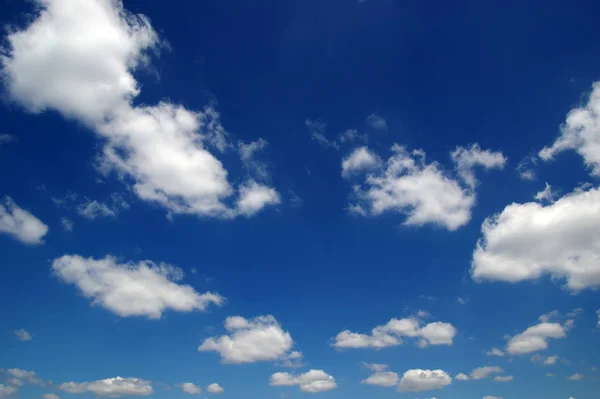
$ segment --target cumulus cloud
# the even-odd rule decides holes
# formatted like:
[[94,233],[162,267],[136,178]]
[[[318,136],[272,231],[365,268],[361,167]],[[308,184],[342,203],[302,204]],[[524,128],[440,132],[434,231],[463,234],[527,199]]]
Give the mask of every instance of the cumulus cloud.
[[458,373],[460,374],[456,375],[455,379],[461,381],[466,381],[470,380],[470,377],[467,375],[463,373]]
[[361,382],[361,384],[373,385],[385,387],[389,387],[397,385],[399,381],[399,377],[397,373],[390,371],[388,366],[383,364],[365,364],[366,367],[374,372],[366,379]]
[[513,381],[514,377],[512,376],[496,376],[495,378],[494,376],[494,381],[499,382],[509,382]]
[[502,373],[503,369],[499,366],[483,366],[485,367],[481,367],[473,369],[471,373],[471,378],[474,380],[478,380],[488,378],[492,374]]
[[543,275],[549,275],[556,279],[565,279],[567,288],[574,292],[600,286],[600,264],[598,260],[600,256],[600,188],[591,188],[587,190],[579,189],[545,206],[535,202],[508,205],[501,213],[486,219],[482,225],[482,236],[477,243],[472,259],[471,274],[474,279],[513,282],[538,279]]
[[538,319],[539,321],[544,322],[548,322],[553,319],[557,318],[559,315],[559,314],[558,310],[554,310],[548,313],[544,314],[542,314]]
[[412,392],[433,390],[437,389],[441,389],[452,383],[452,379],[444,370],[433,370],[411,369],[404,373],[397,389],[402,392]]
[[76,394],[88,392],[94,393],[98,396],[109,397],[132,396],[143,396],[152,394],[153,390],[151,382],[136,378],[126,378],[116,377],[97,381],[77,383],[75,382],[69,382],[58,385],[58,389],[71,394]]
[[307,372],[299,375],[279,372],[273,374],[270,378],[270,386],[299,386],[303,392],[314,393],[323,392],[338,388],[334,378],[322,370],[311,370]]
[[452,345],[453,339],[457,332],[455,327],[448,323],[438,322],[434,322],[421,326],[421,322],[418,317],[411,317],[409,318],[399,319],[393,318],[387,324],[375,327],[370,334],[357,333],[346,330],[339,333],[333,340],[331,345],[339,349],[360,348],[370,348],[379,349],[391,346],[397,346],[403,344],[402,337],[419,339],[419,346],[424,347],[430,345]]
[[185,392],[193,395],[200,394],[202,391],[201,387],[197,386],[191,382],[181,383],[181,389]]
[[11,32],[7,37],[8,47],[1,58],[2,72],[7,90],[12,99],[31,112],[37,113],[53,109],[68,118],[80,121],[95,131],[103,139],[104,147],[99,157],[98,166],[103,173],[116,172],[140,199],[160,204],[171,214],[191,214],[210,217],[231,218],[250,215],[237,209],[233,197],[237,190],[228,182],[228,174],[222,163],[210,152],[209,147],[221,152],[228,148],[225,129],[221,125],[218,112],[210,105],[201,111],[188,110],[184,106],[165,101],[153,106],[132,106],[133,99],[140,93],[140,86],[131,73],[137,68],[149,64],[149,52],[157,53],[162,43],[146,17],[127,12],[120,1],[87,0],[37,0],[37,16],[26,28]]
[[217,383],[211,383],[207,388],[207,389],[209,392],[219,394],[224,392],[224,389]]
[[376,130],[387,130],[388,128],[387,122],[384,118],[379,115],[376,114],[376,113],[372,113],[374,114],[369,115],[366,120],[367,126],[368,126]]
[[17,391],[17,387],[16,389],[15,387],[2,384],[0,384],[0,398],[6,397],[10,395],[11,395]]
[[529,327],[523,332],[512,337],[507,344],[506,351],[512,355],[518,355],[531,353],[547,349],[549,339],[554,339],[566,337],[565,329],[558,323],[554,323],[542,322],[542,323]]
[[425,153],[420,150],[409,152],[403,147],[396,144],[392,148],[393,154],[386,162],[382,172],[367,175],[363,185],[355,186],[354,193],[357,201],[349,205],[349,209],[360,215],[379,215],[391,211],[400,213],[406,216],[405,225],[421,226],[427,224],[436,224],[452,231],[464,226],[471,219],[471,209],[475,203],[475,195],[471,189],[462,187],[457,180],[450,178],[436,162],[428,163],[425,159]]
[[490,351],[486,352],[486,355],[489,356],[493,356],[504,357],[505,355],[505,353],[501,350],[497,348],[492,348]]
[[136,263],[118,263],[117,259],[111,256],[107,256],[101,259],[85,258],[78,255],[65,255],[54,260],[52,266],[54,274],[63,282],[77,286],[85,297],[93,299],[93,305],[98,305],[122,317],[135,316],[144,316],[154,319],[159,319],[164,311],[171,310],[182,312],[189,312],[195,310],[204,311],[209,304],[222,305],[225,299],[217,294],[209,292],[201,294],[190,286],[176,283],[183,278],[182,270],[171,265],[163,263],[157,264],[147,260]]
[[354,174],[365,171],[370,171],[381,167],[381,159],[376,154],[372,152],[366,147],[359,147],[343,159],[341,166],[342,166],[342,176],[346,178]]
[[487,170],[492,169],[503,169],[507,161],[506,157],[500,152],[494,152],[490,150],[482,150],[478,144],[474,144],[466,148],[461,146],[457,147],[451,154],[451,157],[456,166],[458,174],[469,187],[474,188],[477,183],[473,169],[477,166],[481,167]]
[[575,150],[581,155],[586,165],[590,170],[591,174],[596,177],[600,176],[600,82],[595,82],[586,104],[571,110],[568,114],[565,122],[561,127],[561,134],[552,145],[544,148],[539,153],[540,158],[546,161],[553,159],[555,155],[566,150]]
[[242,215],[251,216],[263,209],[265,205],[276,205],[280,203],[280,197],[277,191],[270,187],[258,183],[254,181],[250,181],[240,187],[240,195],[237,204],[237,212]]
[[9,197],[4,197],[0,203],[0,233],[4,233],[9,235],[25,244],[39,244],[43,243],[42,239],[48,231],[48,226],[29,212],[21,208]]
[[326,137],[325,134],[326,123],[320,120],[321,119],[316,120],[306,119],[305,123],[311,135],[311,138],[325,148],[330,148],[339,149],[339,145],[335,140],[331,140]]
[[21,329],[13,331],[13,333],[19,340],[24,341],[29,341],[33,338],[32,337],[31,333],[24,329]]
[[219,353],[223,362],[236,364],[253,362],[283,360],[289,357],[294,343],[289,332],[284,331],[273,316],[269,315],[248,319],[238,316],[228,317],[225,322],[225,328],[231,334],[218,337],[212,337],[205,340],[199,347],[198,351],[214,351]]

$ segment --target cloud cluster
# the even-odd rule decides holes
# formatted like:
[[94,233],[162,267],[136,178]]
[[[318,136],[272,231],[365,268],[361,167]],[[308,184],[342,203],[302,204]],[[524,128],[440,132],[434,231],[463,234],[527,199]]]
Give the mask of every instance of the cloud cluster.
[[57,388],[71,394],[76,394],[88,392],[94,393],[98,396],[108,397],[131,396],[145,396],[153,393],[153,387],[149,381],[136,378],[126,378],[116,377],[97,381],[77,383],[73,382],[62,383]]
[[272,386],[299,386],[302,392],[315,393],[328,391],[337,388],[337,386],[334,377],[321,370],[311,370],[300,375],[279,372],[271,375],[269,384]]
[[209,292],[201,294],[190,286],[176,283],[184,277],[181,269],[164,263],[156,264],[148,260],[135,263],[118,263],[117,259],[111,256],[100,259],[87,258],[77,255],[65,255],[54,260],[52,266],[54,274],[63,282],[77,286],[85,297],[93,298],[93,304],[101,306],[122,317],[135,316],[144,316],[155,319],[160,318],[164,311],[171,310],[182,312],[189,312],[195,310],[204,311],[209,304],[221,305],[225,300],[220,295]]
[[9,197],[4,197],[0,203],[0,233],[4,233],[9,235],[25,244],[39,244],[43,243],[42,239],[48,231],[48,226],[29,212],[21,208]]

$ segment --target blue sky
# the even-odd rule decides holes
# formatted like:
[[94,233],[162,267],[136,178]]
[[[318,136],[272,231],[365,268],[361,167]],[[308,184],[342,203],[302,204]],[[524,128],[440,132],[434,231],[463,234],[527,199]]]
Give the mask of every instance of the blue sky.
[[0,398],[189,397],[234,399],[323,397],[330,398],[509,399],[513,398],[592,399],[600,386],[600,304],[597,290],[600,284],[600,55],[596,20],[600,7],[593,1],[508,2],[500,7],[476,0],[452,4],[392,0],[151,2],[110,0],[2,0],[2,103],[0,107],[0,304]]

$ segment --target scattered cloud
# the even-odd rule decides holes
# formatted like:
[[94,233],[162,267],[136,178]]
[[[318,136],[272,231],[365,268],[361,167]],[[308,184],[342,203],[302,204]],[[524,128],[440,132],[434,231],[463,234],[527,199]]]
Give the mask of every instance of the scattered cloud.
[[469,187],[473,188],[478,184],[474,174],[474,167],[478,166],[487,170],[492,169],[503,169],[508,159],[500,152],[494,152],[490,150],[482,150],[478,144],[474,144],[467,148],[459,146],[450,154],[452,159],[456,166],[457,172],[462,179]]
[[578,317],[580,315],[584,312],[584,309],[582,308],[575,308],[577,309],[573,309],[571,312],[567,313],[567,317],[572,318]]
[[73,230],[74,225],[73,221],[65,217],[62,217],[61,220],[61,225],[64,230],[69,232]]
[[57,388],[71,394],[76,394],[90,392],[103,397],[138,396],[143,396],[152,394],[153,390],[151,382],[136,378],[126,378],[116,377],[97,381],[77,383],[73,382],[62,383]]
[[129,208],[129,204],[125,201],[121,195],[117,194],[113,194],[109,200],[105,202],[100,202],[96,200],[92,200],[86,199],[86,201],[77,206],[77,212],[82,216],[90,220],[106,217],[116,217],[121,211]]
[[441,389],[452,383],[452,379],[444,370],[433,370],[411,369],[404,373],[398,387],[398,391],[403,392],[412,392],[433,390],[437,389]]
[[24,329],[21,329],[13,331],[13,333],[19,340],[24,341],[29,341],[33,338],[32,337],[31,333]]
[[302,392],[315,393],[328,391],[337,388],[337,385],[334,378],[322,370],[311,370],[305,373],[297,375],[293,374],[280,372],[273,374],[270,378],[270,386],[299,386]]
[[213,393],[219,394],[224,392],[224,389],[217,383],[212,383],[207,387],[207,391]]
[[122,317],[135,316],[143,316],[153,319],[159,319],[164,311],[171,310],[182,312],[189,312],[195,310],[204,311],[209,304],[222,305],[225,299],[217,294],[209,292],[201,294],[190,286],[176,283],[183,278],[183,271],[176,267],[163,263],[157,264],[148,260],[132,263],[118,263],[117,259],[111,256],[107,256],[101,259],[85,258],[78,255],[65,255],[54,260],[52,266],[54,274],[65,283],[77,286],[85,297],[93,299],[93,305],[98,305]]
[[193,395],[200,394],[202,391],[201,387],[197,386],[191,382],[181,383],[181,389],[185,392]]
[[359,147],[354,150],[346,157],[342,161],[341,168],[342,166],[342,177],[347,178],[358,173],[372,171],[382,167],[382,162],[378,155],[372,152],[366,147]]
[[368,142],[368,136],[366,133],[364,134],[359,133],[358,130],[354,129],[349,129],[342,133],[341,133],[338,139],[341,143],[360,141],[364,142]]
[[486,355],[489,356],[493,356],[504,357],[505,355],[505,353],[501,350],[497,348],[492,348],[490,351],[486,352]]
[[555,365],[559,359],[559,357],[555,355],[546,357],[539,354],[537,354],[531,357],[531,361],[535,363],[541,363],[545,365]]
[[483,399],[503,399],[502,397],[496,396],[488,396],[490,395],[483,397]]
[[264,208],[267,205],[276,205],[280,203],[280,197],[277,191],[270,187],[263,185],[251,180],[247,182],[242,186],[240,188],[240,195],[237,204],[237,213],[249,217],[254,215]]
[[534,197],[536,200],[540,202],[553,203],[555,194],[551,186],[547,183],[546,182],[544,190],[538,192]]
[[47,225],[27,211],[21,208],[9,197],[4,197],[0,203],[0,233],[4,233],[9,235],[25,244],[43,244],[43,238],[49,230]]
[[554,339],[566,337],[565,329],[558,323],[553,323],[543,322],[528,328],[523,332],[512,337],[507,344],[506,351],[512,355],[518,355],[531,353],[547,349],[549,339]]
[[368,368],[374,372],[366,379],[361,382],[361,384],[374,385],[378,386],[387,387],[396,386],[399,382],[399,377],[397,373],[390,371],[387,365],[381,364],[363,364]]
[[463,381],[467,381],[470,380],[470,377],[467,375],[463,373],[460,373],[456,375],[455,380]]
[[512,376],[496,376],[495,378],[494,376],[494,381],[499,382],[509,382],[513,381],[514,377]]
[[597,313],[598,318],[598,322],[597,325],[599,329],[600,327],[600,309],[598,309],[596,313]]
[[572,381],[578,381],[582,379],[584,375],[577,373],[572,375],[566,378],[569,380]]
[[[28,371],[14,368],[6,370],[6,374],[18,380],[28,382],[26,383],[37,385],[42,385],[43,383],[41,379],[37,377],[36,373],[32,371]],[[17,382],[17,383],[13,385],[16,385],[20,386],[24,384]]]
[[232,334],[219,337],[212,337],[205,340],[199,347],[198,351],[214,351],[219,353],[223,363],[237,364],[280,360],[289,358],[289,352],[294,344],[289,332],[284,331],[272,315],[256,317],[252,319],[246,319],[240,316],[228,317],[225,322],[225,329]]
[[325,135],[326,123],[320,120],[321,119],[316,120],[306,119],[305,123],[311,135],[311,138],[323,147],[326,148],[330,148],[339,149],[339,145],[335,140],[331,141]]
[[375,113],[373,113],[367,117],[366,122],[367,126],[371,127],[372,129],[379,130],[388,130],[388,127],[387,122],[384,118],[380,116]]
[[246,169],[252,178],[264,181],[269,181],[271,177],[266,163],[256,159],[256,154],[264,150],[268,146],[268,142],[260,137],[258,140],[248,143],[238,142],[238,151],[243,164]]
[[4,143],[5,144],[16,141],[16,139],[14,136],[7,134],[4,133],[0,134],[0,145],[1,147]]
[[472,258],[471,274],[474,279],[513,282],[537,279],[546,274],[556,279],[566,279],[566,287],[573,292],[600,286],[600,264],[596,261],[600,255],[600,188],[591,188],[587,190],[579,189],[546,206],[533,202],[522,204],[514,203],[506,207],[501,213],[486,219],[482,225],[482,235],[477,244]]
[[504,370],[499,366],[484,366],[486,367],[481,367],[473,369],[471,373],[471,378],[474,380],[478,380],[487,378],[491,376],[491,374],[495,374],[502,373]]
[[535,155],[530,155],[523,158],[518,164],[516,168],[517,173],[518,173],[521,180],[527,181],[531,181],[536,179],[536,171],[535,171],[538,160]]

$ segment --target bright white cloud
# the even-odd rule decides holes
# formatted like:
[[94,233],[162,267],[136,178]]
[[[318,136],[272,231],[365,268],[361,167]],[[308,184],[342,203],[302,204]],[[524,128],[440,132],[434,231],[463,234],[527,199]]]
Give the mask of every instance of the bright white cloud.
[[548,346],[548,339],[554,339],[566,337],[565,329],[558,323],[553,323],[543,322],[528,328],[523,332],[512,337],[507,344],[506,351],[512,355],[518,355],[531,353],[546,349]]
[[26,381],[31,384],[42,385],[42,380],[37,377],[36,373],[32,371],[28,371],[14,368],[6,370],[7,374],[17,379],[22,381]]
[[348,156],[344,158],[341,165],[342,169],[342,177],[348,178],[354,174],[365,171],[371,171],[381,167],[382,163],[380,158],[366,147],[359,147],[352,151]]
[[374,372],[366,379],[361,382],[361,384],[373,385],[385,387],[389,387],[397,385],[399,382],[399,377],[397,373],[389,371],[388,366],[383,364],[365,364],[365,366]]
[[387,122],[384,118],[380,116],[375,113],[374,113],[370,115],[369,115],[366,120],[367,125],[376,130],[387,130],[388,128]]
[[280,373],[282,372],[274,373],[270,378],[270,386],[299,386],[303,392],[314,393],[323,392],[338,388],[334,378],[334,377],[321,370],[311,370],[305,373],[297,375],[288,373]]
[[57,395],[52,393],[46,393],[48,394],[44,394],[43,397],[45,399],[59,399],[61,398]]
[[267,186],[258,183],[254,181],[249,181],[240,188],[240,196],[237,203],[237,213],[246,216],[251,216],[257,213],[267,205],[276,205],[280,203],[280,197],[276,190]]
[[357,333],[346,330],[339,333],[333,340],[331,345],[339,349],[360,348],[370,348],[379,349],[391,346],[402,345],[402,337],[416,338],[420,338],[420,347],[424,347],[430,345],[452,345],[453,339],[457,332],[454,326],[448,323],[438,322],[434,322],[421,326],[421,322],[418,317],[411,317],[409,318],[399,319],[393,318],[387,324],[375,327],[370,334]]
[[68,393],[75,394],[89,392],[96,394],[98,396],[110,397],[131,396],[143,396],[152,394],[153,390],[151,382],[136,378],[126,378],[116,377],[90,382],[84,382],[80,383],[72,382],[62,383],[57,388]]
[[467,148],[460,146],[455,149],[451,154],[451,157],[456,166],[458,174],[469,187],[474,188],[477,184],[473,169],[477,166],[481,167],[487,170],[492,169],[503,169],[507,161],[506,157],[500,152],[494,152],[490,150],[482,150],[478,144],[474,144]]
[[537,279],[546,274],[558,279],[566,279],[566,286],[574,292],[600,286],[600,262],[597,261],[600,256],[600,189],[592,188],[587,190],[579,189],[546,206],[533,202],[522,204],[514,203],[508,206],[499,214],[486,219],[482,225],[482,237],[478,242],[472,257],[471,276],[477,280],[493,280],[511,282]]
[[193,395],[200,394],[202,391],[201,387],[197,386],[191,382],[181,383],[181,389],[185,392]]
[[543,364],[546,365],[555,365],[558,359],[558,356],[554,355],[555,356],[549,356],[544,360]]
[[284,331],[273,316],[269,315],[248,319],[238,316],[226,318],[225,327],[230,334],[219,337],[212,337],[205,340],[199,347],[198,351],[214,351],[219,353],[223,362],[236,364],[280,360],[287,358],[294,343],[289,332]]
[[463,373],[459,373],[459,374],[455,376],[455,380],[463,381],[467,381],[470,380],[470,377],[467,375]]
[[24,329],[21,329],[13,331],[13,333],[19,340],[24,341],[29,341],[33,338],[32,337],[31,333]]
[[217,383],[211,383],[207,388],[208,392],[219,394],[224,392],[224,389]]
[[160,318],[164,311],[171,310],[182,312],[189,312],[195,310],[204,311],[209,304],[222,305],[225,298],[210,292],[200,294],[190,286],[176,283],[183,278],[183,270],[165,263],[156,264],[147,260],[136,263],[118,263],[117,259],[111,256],[107,256],[101,259],[85,258],[78,255],[65,255],[54,260],[52,264],[52,268],[56,276],[66,283],[76,285],[85,296],[93,299],[93,304],[101,306],[122,317],[135,316],[144,316],[155,319]]
[[411,369],[404,373],[397,389],[402,392],[412,392],[433,390],[437,389],[441,389],[452,383],[452,379],[444,370],[433,370]]
[[472,190],[463,188],[457,181],[447,176],[436,162],[426,163],[424,151],[418,150],[409,153],[403,146],[395,145],[391,148],[394,154],[388,159],[382,172],[378,174],[374,173],[368,175],[365,180],[364,187],[356,186],[354,192],[357,202],[348,206],[354,213],[365,215],[380,215],[391,210],[406,215],[405,225],[421,226],[427,224],[436,224],[452,231],[464,226],[471,219],[471,209],[475,203],[475,196]]
[[330,148],[339,149],[338,143],[334,140],[329,140],[325,135],[325,131],[326,123],[320,120],[316,120],[306,119],[305,123],[308,128],[311,135],[311,138],[325,148]]
[[43,243],[42,239],[48,231],[48,226],[33,215],[27,211],[21,208],[9,197],[4,197],[0,204],[0,233],[4,233],[9,235],[25,244],[39,244]]
[[18,390],[14,387],[2,384],[0,384],[0,398],[6,397],[16,392]]
[[586,104],[580,107],[572,109],[568,114],[565,122],[561,127],[561,134],[551,146],[543,148],[539,153],[540,158],[546,161],[551,160],[557,154],[566,150],[575,150],[582,156],[586,165],[594,176],[600,176],[600,82],[595,82],[591,93]]
[[82,121],[102,137],[105,145],[98,163],[104,174],[114,170],[127,182],[132,184],[133,192],[141,199],[159,204],[168,210],[170,214],[190,214],[223,218],[231,218],[249,213],[239,212],[231,203],[231,197],[236,191],[229,183],[227,173],[221,162],[207,149],[209,145],[222,152],[227,149],[226,133],[220,122],[218,113],[212,106],[196,112],[179,105],[164,101],[154,106],[132,106],[132,101],[141,91],[131,72],[149,62],[148,51],[156,52],[161,45],[161,41],[145,16],[131,14],[124,9],[121,0],[38,0],[38,16],[26,29],[9,33],[6,54],[1,57],[2,69],[9,95],[29,111],[37,113],[47,110],[56,110],[66,117]]
[[492,348],[490,351],[486,352],[486,355],[489,356],[493,356],[504,357],[505,355],[505,353],[501,350],[497,348]]
[[491,374],[503,373],[503,369],[499,366],[484,366],[486,367],[481,367],[473,369],[471,373],[471,378],[474,380],[478,380],[490,377]]
[[499,382],[509,382],[513,381],[514,377],[512,376],[496,376],[495,378],[494,376],[494,381]]

